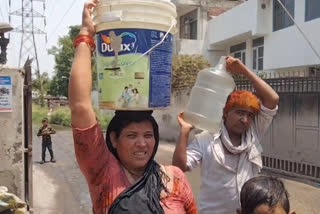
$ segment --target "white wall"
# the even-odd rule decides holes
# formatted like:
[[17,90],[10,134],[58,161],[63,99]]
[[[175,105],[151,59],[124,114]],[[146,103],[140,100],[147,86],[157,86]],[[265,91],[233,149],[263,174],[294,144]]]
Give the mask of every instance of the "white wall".
[[[290,27],[273,32],[271,28],[268,36],[265,37],[264,48],[265,53],[264,62],[264,68],[267,70],[281,68],[312,65],[316,64],[320,64],[320,60],[316,56],[306,41],[298,30],[296,26],[290,26]],[[320,54],[320,18],[305,22],[305,0],[300,0],[295,2],[295,19],[298,24],[309,39],[312,44]],[[272,16],[268,18],[272,19]]]
[[209,35],[210,37],[209,31],[207,31],[203,42],[202,50],[202,54],[204,58],[208,60],[211,65],[213,66],[217,64],[221,56],[225,56],[229,53],[224,49],[211,49],[211,47],[209,45]]
[[[320,64],[320,61],[295,25],[273,32],[273,0],[265,1],[266,5],[265,9],[261,9],[262,0],[250,0],[209,21],[207,32],[207,37],[204,43],[204,55],[214,57],[217,50],[228,52],[230,46],[246,41],[248,46],[250,47],[250,40],[263,36],[264,38],[264,70],[270,71],[287,68],[298,67],[300,68]],[[305,22],[305,0],[295,1],[295,20],[320,55],[320,18]],[[246,61],[250,68],[252,63],[251,48],[247,48],[247,57]]]
[[176,53],[174,54],[181,55],[192,55],[196,54],[197,55],[201,55],[203,46],[203,40],[193,40],[182,39],[174,41],[176,42]]
[[23,107],[23,80],[24,75],[22,71],[17,69],[1,68],[0,73],[1,76],[11,76],[12,86],[12,107],[13,111],[8,113],[0,112],[0,181],[0,186],[6,186],[10,192],[16,195],[22,199],[24,199],[24,156],[24,130]]
[[97,108],[99,108],[99,92],[95,90],[96,91],[91,91],[91,101],[93,106]]
[[257,0],[250,0],[244,3],[243,3],[220,15],[214,18],[208,22],[208,45],[213,46],[221,44],[219,43],[224,43],[228,40],[243,34],[247,34],[249,32],[256,32],[257,30],[256,25],[257,27],[257,9],[258,5]]

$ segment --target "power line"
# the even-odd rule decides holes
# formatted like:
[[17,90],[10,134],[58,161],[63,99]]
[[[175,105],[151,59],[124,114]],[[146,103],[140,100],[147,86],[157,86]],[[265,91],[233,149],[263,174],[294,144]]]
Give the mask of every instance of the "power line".
[[54,29],[52,33],[51,32],[50,36],[48,40],[48,44],[50,40],[55,33],[56,31],[60,26],[60,25],[65,17],[69,12],[73,6],[74,4],[77,0],[74,0],[71,4],[67,11],[66,12],[61,19],[57,25]]
[[[46,35],[46,32],[40,29],[35,26],[35,18],[45,19],[44,13],[46,6],[46,0],[21,0],[22,4],[21,8],[13,12],[10,12],[10,15],[20,16],[22,21],[20,26],[14,29],[15,32],[21,33],[21,39],[19,57],[19,67],[26,58],[29,59],[30,56],[35,59],[36,67],[36,73],[39,80],[40,78],[40,69],[38,55],[37,51],[35,34],[42,34]],[[34,9],[34,2],[43,2],[43,12],[39,12]],[[40,102],[43,107],[43,90],[41,80],[40,82]]]
[[44,6],[43,7],[45,10],[45,0],[21,0],[22,4],[22,8],[10,13],[10,15],[20,16],[21,17],[22,25],[17,27],[12,31],[15,32],[21,33],[21,40],[19,58],[19,67],[27,57],[31,56],[35,58],[36,58],[37,68],[36,72],[39,72],[39,67],[36,45],[36,41],[34,35],[35,34],[46,34],[45,32],[38,28],[36,26],[34,22],[35,18],[39,18],[43,19],[46,17],[41,13],[40,13],[34,9],[33,2],[35,1],[42,2]]
[[318,58],[320,61],[320,55],[317,51],[313,46],[312,44],[305,34],[300,27],[296,22],[293,17],[281,1],[282,0],[277,0],[278,2],[282,7],[285,11],[289,17],[293,22],[295,24],[297,28],[300,32],[304,38],[307,42],[308,44],[311,48]]

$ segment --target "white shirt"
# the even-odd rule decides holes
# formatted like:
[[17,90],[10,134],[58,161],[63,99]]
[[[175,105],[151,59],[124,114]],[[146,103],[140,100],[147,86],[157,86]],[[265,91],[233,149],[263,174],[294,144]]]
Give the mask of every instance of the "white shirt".
[[251,178],[257,175],[262,167],[261,153],[262,149],[260,141],[264,133],[266,132],[272,121],[273,116],[276,114],[278,107],[272,110],[268,109],[261,104],[261,109],[250,128],[246,134],[253,137],[242,137],[242,141],[251,145],[249,149],[237,155],[229,154],[225,154],[220,135],[227,135],[222,131],[215,135],[210,134],[209,132],[205,131],[195,136],[195,138],[187,147],[187,165],[190,170],[201,163],[201,183],[198,203],[200,214],[229,214],[236,213],[236,209],[240,207],[240,202],[239,198],[241,189],[244,183]]

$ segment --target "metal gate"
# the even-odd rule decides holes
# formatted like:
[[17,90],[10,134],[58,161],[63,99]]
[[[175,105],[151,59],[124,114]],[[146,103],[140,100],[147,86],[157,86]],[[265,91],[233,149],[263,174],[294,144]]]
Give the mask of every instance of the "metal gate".
[[[320,182],[320,96],[320,77],[304,77],[302,78],[282,78],[265,80],[280,94],[279,109],[275,117],[271,126],[263,139],[262,144],[264,150],[263,155],[263,164],[265,168],[291,175],[297,176],[302,178]],[[238,89],[243,89],[252,90],[252,86],[248,85],[248,81],[242,80],[237,82]]]
[[31,76],[32,74],[32,70],[31,66],[32,60],[28,59],[25,64],[24,67],[25,72],[24,85],[24,129],[25,137],[24,135],[25,140],[24,151],[25,167],[24,165],[25,171],[25,199],[31,214],[33,213],[33,189],[32,168],[32,80]]

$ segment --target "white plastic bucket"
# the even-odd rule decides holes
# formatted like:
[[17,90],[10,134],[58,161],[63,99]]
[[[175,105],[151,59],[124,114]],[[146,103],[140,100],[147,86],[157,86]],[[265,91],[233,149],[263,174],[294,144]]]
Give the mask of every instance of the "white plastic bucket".
[[176,6],[168,0],[100,0],[93,13],[93,19],[96,25],[97,63],[98,82],[99,92],[99,107],[103,109],[132,110],[143,110],[164,108],[170,106],[171,80],[172,46],[172,34],[176,33]]

